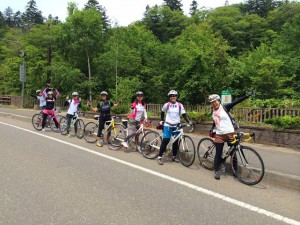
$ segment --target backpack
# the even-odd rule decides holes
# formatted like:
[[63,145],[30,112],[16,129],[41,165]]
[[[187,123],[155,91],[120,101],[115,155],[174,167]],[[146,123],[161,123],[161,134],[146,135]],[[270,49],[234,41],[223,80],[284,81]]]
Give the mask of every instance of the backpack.
[[[179,102],[178,101],[179,111],[179,115],[181,115],[182,104]],[[167,106],[166,112],[168,112],[169,108],[171,104],[171,102],[169,102],[168,101]]]
[[228,115],[230,119],[235,130],[239,129],[239,126],[234,117],[231,113],[227,111],[227,110],[223,105],[223,108]]

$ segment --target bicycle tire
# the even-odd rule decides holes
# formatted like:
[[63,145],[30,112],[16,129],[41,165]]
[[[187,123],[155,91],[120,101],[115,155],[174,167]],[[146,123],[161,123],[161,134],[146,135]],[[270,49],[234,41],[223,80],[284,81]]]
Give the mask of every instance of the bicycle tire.
[[142,149],[141,151],[140,145],[144,135],[150,131],[150,129],[144,129],[143,131],[145,132],[140,132],[135,135],[135,140],[136,150],[140,153],[142,154]]
[[[233,174],[240,182],[245,184],[248,185],[253,185],[257,184],[263,179],[264,173],[264,164],[262,159],[260,155],[253,148],[246,146],[241,146],[240,150],[243,155],[242,157],[247,161],[247,166],[243,165],[242,160],[240,153],[237,148],[235,149],[231,156],[231,161],[230,161]],[[257,174],[252,180],[250,176],[254,175]],[[241,165],[238,164],[241,163]]]
[[97,140],[98,124],[97,124],[94,122],[88,122],[84,127],[84,136],[83,136],[85,140],[89,143],[95,143]]
[[116,151],[121,149],[123,147],[121,143],[121,142],[125,140],[126,136],[126,129],[124,125],[119,124],[115,124],[115,126],[110,128],[107,132],[107,139],[109,149]]
[[[57,129],[54,121],[54,117],[52,117],[50,123],[49,124],[52,131],[58,133],[60,132],[60,129]],[[60,125],[60,122],[62,118],[62,116],[58,115],[56,115],[57,120]]]
[[42,129],[42,117],[40,113],[38,114],[36,114],[32,116],[32,124],[34,128],[35,129],[39,131],[43,130]]
[[82,139],[84,135],[84,129],[85,125],[83,120],[81,119],[79,119],[76,121],[77,125],[77,132],[76,134],[77,138]]
[[61,133],[62,135],[66,135],[67,133],[67,118],[63,116],[60,121],[60,125]]
[[[154,131],[149,131],[144,135],[140,144],[140,150],[141,150],[144,157],[148,159],[155,159],[159,154],[159,150],[162,142],[162,138],[160,134],[158,132]],[[151,144],[150,146],[150,142]]]
[[215,146],[213,140],[210,138],[202,138],[199,142],[197,148],[197,153],[200,164],[200,166],[204,167],[205,169],[212,170],[214,169],[215,148]]
[[[182,165],[186,167],[189,167],[194,163],[195,159],[196,152],[194,143],[191,137],[187,136],[188,135],[183,135],[180,139],[178,145],[179,143],[178,155],[179,153],[179,159]],[[191,143],[188,143],[189,142]]]

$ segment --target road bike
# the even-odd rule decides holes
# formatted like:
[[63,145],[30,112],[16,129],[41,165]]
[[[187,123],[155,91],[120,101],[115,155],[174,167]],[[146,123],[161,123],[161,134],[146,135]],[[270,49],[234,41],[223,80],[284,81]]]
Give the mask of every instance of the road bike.
[[[43,130],[42,129],[43,111],[39,112],[41,113],[35,114],[33,115],[32,120],[32,124],[35,129],[39,131]],[[51,128],[52,131],[56,132],[60,132],[60,129],[58,130],[55,125],[54,118],[54,116],[50,115],[48,115],[46,119],[46,122],[45,127]],[[54,112],[56,116],[58,122],[60,123],[61,117],[58,113],[57,109],[55,108],[54,107]]]
[[[172,151],[173,145],[175,141],[179,140],[178,144],[179,146],[177,156],[182,165],[188,167],[194,163],[195,157],[196,152],[194,143],[191,137],[184,134],[183,128],[191,125],[183,124],[179,124],[176,129],[172,134],[171,138],[164,154],[164,155],[168,155]],[[150,131],[143,136],[140,146],[142,153],[145,158],[152,159],[158,157],[160,148],[162,141],[162,135],[155,131]]]
[[[102,136],[104,142],[109,143],[108,138],[112,138],[112,137],[117,135],[119,129],[123,128],[126,126],[122,124],[124,123],[125,125],[127,120],[122,120],[122,117],[118,116],[112,116],[110,121],[107,121],[104,126],[104,132]],[[94,143],[97,141],[97,137],[99,125],[99,123],[92,122],[88,122],[84,127],[84,139],[89,143]],[[99,120],[99,115],[95,116],[94,117],[95,120]],[[123,121],[121,122],[116,122],[118,121]],[[118,143],[119,145],[121,144],[119,143]]]
[[[228,146],[224,148],[222,156],[222,160],[223,168],[226,169],[226,162],[227,158],[231,157],[230,161],[230,165],[233,175],[242,183],[249,185],[254,185],[259,183],[263,178],[265,169],[263,161],[260,155],[252,148],[248,146],[241,145],[242,141],[248,142],[256,136],[253,132],[252,134],[248,133],[239,132],[234,135],[234,141],[228,141],[227,144]],[[210,138],[204,138],[199,141],[197,148],[197,153],[199,161],[201,166],[209,170],[214,170],[215,146],[213,140]]]
[[[75,136],[80,139],[82,139],[84,135],[84,130],[85,124],[83,120],[79,118],[79,114],[83,115],[85,114],[81,112],[77,112],[71,120],[71,122],[69,130],[69,134],[74,132],[74,136]],[[68,131],[67,130],[67,119],[64,115],[64,117],[62,117],[60,122],[61,134],[63,135],[67,135]],[[75,131],[75,127],[77,127],[77,131]]]
[[[134,145],[135,150],[139,151],[141,154],[142,152],[140,148],[140,145],[142,137],[148,132],[150,131],[150,129],[146,129],[151,126],[151,121],[141,121],[137,126],[137,130],[134,136],[129,139],[128,142],[130,145],[131,141]],[[120,128],[118,131],[117,129],[118,135],[110,139],[109,148],[112,150],[118,150],[122,148],[123,146],[119,144],[119,142],[123,142],[128,135],[129,131],[129,128],[120,127]],[[118,144],[116,145],[115,143],[117,142]]]

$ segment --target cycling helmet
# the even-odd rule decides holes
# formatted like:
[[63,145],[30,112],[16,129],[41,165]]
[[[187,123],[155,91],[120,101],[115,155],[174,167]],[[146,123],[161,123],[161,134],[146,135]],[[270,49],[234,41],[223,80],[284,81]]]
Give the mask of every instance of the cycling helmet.
[[41,90],[37,90],[36,93],[37,94],[41,93]]
[[102,91],[100,94],[100,95],[104,95],[108,96],[108,93],[106,91]]
[[53,95],[53,91],[49,91],[48,90],[47,95]]
[[79,96],[78,92],[74,92],[73,91],[72,96]]
[[144,96],[144,93],[142,91],[138,91],[137,93],[136,91],[136,96]]
[[213,95],[210,95],[208,99],[210,101],[208,102],[220,101],[220,99],[221,99],[219,95],[215,94],[211,94]]
[[170,90],[172,91],[169,91],[168,96],[173,95],[178,96],[178,92],[174,90]]

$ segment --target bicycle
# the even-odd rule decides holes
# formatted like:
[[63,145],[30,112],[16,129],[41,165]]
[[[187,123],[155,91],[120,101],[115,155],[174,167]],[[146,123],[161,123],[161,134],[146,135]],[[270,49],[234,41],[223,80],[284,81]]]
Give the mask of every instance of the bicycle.
[[[170,141],[164,154],[165,155],[169,154],[169,152],[171,152],[173,147],[173,143],[178,140],[179,140],[178,158],[182,165],[188,167],[192,165],[194,163],[195,157],[196,152],[194,143],[192,139],[192,138],[187,135],[184,134],[183,128],[191,125],[183,124],[179,124],[176,130],[172,132],[172,135]],[[149,159],[153,159],[158,157],[163,135],[155,131],[151,131],[149,132],[143,136],[140,146],[142,153],[144,157]]]
[[[43,130],[42,129],[43,111],[39,112],[41,113],[35,114],[33,115],[32,120],[32,124],[35,129],[39,131]],[[60,130],[57,130],[54,120],[54,116],[48,115],[46,119],[46,122],[45,127],[50,127],[52,131],[56,132],[60,132]],[[61,117],[58,113],[56,109],[57,108],[54,108],[55,114],[58,121],[60,124],[61,118]]]
[[[74,116],[71,121],[70,128],[69,132],[70,132],[74,129],[75,136],[80,139],[82,139],[84,135],[84,130],[85,124],[83,120],[79,118],[79,114],[85,115],[81,112],[76,112]],[[63,135],[67,135],[67,119],[64,115],[61,119],[60,124],[61,130],[61,134]],[[77,126],[77,132],[75,132],[75,126]]]
[[[247,146],[241,145],[241,141],[249,142],[252,138],[256,138],[254,133],[251,134],[249,133],[238,132],[238,133],[234,135],[234,141],[227,141],[227,149],[223,150],[222,160],[223,166],[229,156],[231,157],[230,164],[231,169],[233,173],[233,176],[237,178],[240,182],[249,185],[254,185],[259,183],[263,179],[264,173],[264,164],[262,159],[260,155],[252,148]],[[215,146],[213,140],[210,138],[204,138],[199,141],[197,148],[197,152],[200,165],[209,170],[214,170]]]
[[[104,129],[104,133],[102,136],[104,142],[108,143],[108,133],[110,137],[112,129],[115,135],[117,135],[117,130],[121,129],[118,127],[121,126],[125,127],[122,123],[118,123],[115,121],[118,121],[122,119],[120,116],[112,116],[110,121],[107,121],[105,124]],[[94,122],[88,122],[84,127],[84,139],[89,143],[94,143],[97,141],[97,137],[99,124]],[[93,119],[97,120],[99,119],[99,115],[93,117],[95,118]],[[126,120],[122,120],[122,122],[126,123]],[[121,143],[120,141],[119,146]]]
[[[134,142],[135,148],[135,149],[141,153],[142,153],[141,148],[140,150],[140,145],[142,137],[148,132],[149,132],[149,129],[144,128],[146,127],[150,127],[151,126],[151,122],[150,121],[144,122],[146,121],[141,121],[137,127],[139,127],[138,128],[135,135],[128,140],[129,143],[132,139],[133,144]],[[128,135],[129,129],[127,128],[118,131],[118,135],[115,137],[114,138],[115,141],[123,142]],[[122,148],[124,146],[120,145],[115,145],[113,141],[111,143],[110,141],[109,148],[112,150],[118,150]]]

